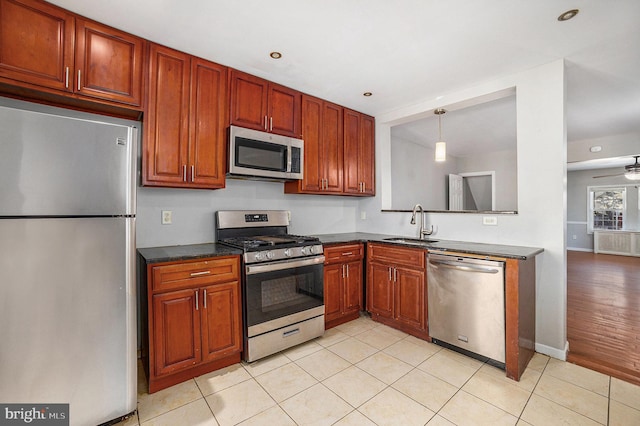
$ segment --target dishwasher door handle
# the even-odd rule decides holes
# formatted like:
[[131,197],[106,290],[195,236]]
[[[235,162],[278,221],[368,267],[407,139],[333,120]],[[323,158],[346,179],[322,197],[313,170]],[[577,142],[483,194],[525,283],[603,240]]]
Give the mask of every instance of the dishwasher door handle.
[[436,265],[458,270],[469,272],[474,272],[494,274],[500,272],[500,270],[495,268],[479,266],[471,266],[464,264],[453,262],[449,262],[429,260],[429,263]]

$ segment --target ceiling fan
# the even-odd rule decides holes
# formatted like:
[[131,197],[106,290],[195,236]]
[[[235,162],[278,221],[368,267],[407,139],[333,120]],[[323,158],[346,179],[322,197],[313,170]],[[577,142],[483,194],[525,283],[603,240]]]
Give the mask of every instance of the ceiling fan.
[[611,177],[620,176],[624,175],[627,179],[632,180],[640,180],[640,164],[638,161],[640,155],[634,156],[635,160],[635,164],[630,164],[625,166],[625,172],[617,174],[609,175],[605,175],[595,176],[592,178],[598,178]]

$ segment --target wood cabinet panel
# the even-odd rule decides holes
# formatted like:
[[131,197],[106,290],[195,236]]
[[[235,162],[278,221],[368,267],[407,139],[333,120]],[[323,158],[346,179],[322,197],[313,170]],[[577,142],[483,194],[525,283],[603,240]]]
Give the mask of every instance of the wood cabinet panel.
[[425,250],[419,249],[413,249],[390,244],[378,244],[372,243],[368,245],[368,251],[370,258],[374,259],[378,261],[391,263],[395,265],[403,265],[414,268],[425,269],[426,261],[426,254]]
[[344,263],[345,261],[349,261],[357,259],[362,259],[364,255],[364,248],[363,244],[352,244],[331,246],[327,246],[324,248],[325,262],[330,264],[331,263]]
[[324,272],[324,292],[325,314],[325,323],[328,323],[342,317],[343,288],[342,284],[343,264],[325,265]]
[[425,263],[426,251],[422,249],[414,249],[385,244],[369,243],[367,249],[367,308],[373,319],[422,338],[428,339],[427,314],[427,285]]
[[303,192],[317,193],[322,191],[324,184],[324,172],[325,168],[324,159],[324,151],[322,143],[323,133],[323,101],[316,98],[304,95],[302,98],[302,128],[304,143],[304,156],[303,179],[298,182],[285,182],[285,191],[290,193]]
[[188,158],[188,130],[190,59],[189,55],[157,45],[152,44],[150,48],[150,58],[149,83],[147,113],[144,121],[144,133],[143,152],[145,167],[143,178],[143,185],[184,185],[186,181],[186,170]]
[[343,305],[344,313],[347,314],[356,312],[357,314],[361,310],[363,305],[362,301],[363,289],[363,261],[357,261],[346,263],[346,276],[344,290],[343,292],[344,296]]
[[50,4],[34,0],[0,0],[0,76],[45,87],[66,91],[72,90],[69,81],[73,76],[74,56],[73,46],[74,40],[74,15]]
[[143,185],[190,188],[216,189],[225,187],[227,107],[227,68],[165,47],[152,44],[150,50],[149,91],[143,146]]
[[298,91],[282,86],[271,83],[268,84],[268,103],[267,114],[269,118],[268,125],[268,131],[282,135],[289,136],[296,138],[301,138],[301,95]]
[[201,361],[200,342],[200,323],[199,312],[195,309],[196,301],[196,290],[183,290],[153,296],[153,331],[155,343],[155,374],[160,375],[172,373],[192,366]]
[[210,286],[203,288],[203,306],[201,311],[202,319],[202,352],[203,360],[207,361],[242,351],[241,326],[240,316],[241,308],[238,280],[226,283]]
[[224,188],[225,184],[226,162],[226,130],[228,126],[227,121],[227,67],[197,58],[193,58],[191,62],[191,90],[189,115],[190,119],[190,141],[189,158],[191,182],[200,187],[215,188]]
[[153,286],[153,291],[158,292],[186,288],[191,288],[207,284],[231,281],[236,280],[239,275],[239,268],[237,260],[232,257],[223,258],[190,262],[176,263],[165,265],[161,265],[152,267]]
[[386,318],[393,318],[393,271],[391,267],[387,265],[371,262],[368,266],[368,273],[367,278],[368,282],[367,293],[367,308],[370,312]]
[[396,320],[414,328],[424,330],[426,327],[426,314],[427,310],[426,291],[426,275],[425,271],[397,268],[396,295],[395,304]]
[[307,95],[302,95],[302,136],[304,140],[304,176],[302,180],[297,182],[286,182],[285,187],[285,193],[334,193],[338,194],[343,192],[343,116],[342,107]]
[[231,82],[230,123],[239,126],[297,138],[301,138],[301,93],[297,91],[237,70],[231,70]]
[[[144,341],[142,351],[149,376],[149,389],[151,393],[214,370],[239,362],[242,349],[242,314],[239,266],[240,256],[225,256],[198,260],[146,265],[143,279],[147,281],[145,303],[141,308],[142,315],[148,310],[148,320],[141,336],[148,336],[148,350]],[[144,355],[148,351],[148,358]]]
[[143,39],[131,35],[94,22],[81,19],[76,19],[76,72],[73,77],[76,91],[81,94],[138,106],[142,104],[143,52],[145,43]]
[[355,195],[375,195],[375,122],[374,118],[345,108],[344,113],[344,192]]
[[263,131],[267,131],[267,108],[268,82],[257,77],[235,70],[231,70],[231,101],[230,106],[231,114],[230,118],[231,124]]
[[325,312],[325,328],[330,328],[358,317],[363,306],[362,302],[363,294],[363,256],[364,248],[363,244],[344,244],[324,247],[325,260],[324,277]]

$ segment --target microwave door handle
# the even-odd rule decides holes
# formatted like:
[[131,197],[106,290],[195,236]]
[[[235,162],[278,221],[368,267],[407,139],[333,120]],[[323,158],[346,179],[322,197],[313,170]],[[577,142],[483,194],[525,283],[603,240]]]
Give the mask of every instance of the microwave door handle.
[[293,145],[289,144],[287,146],[287,154],[288,152],[287,159],[287,172],[290,173],[292,172],[292,146]]

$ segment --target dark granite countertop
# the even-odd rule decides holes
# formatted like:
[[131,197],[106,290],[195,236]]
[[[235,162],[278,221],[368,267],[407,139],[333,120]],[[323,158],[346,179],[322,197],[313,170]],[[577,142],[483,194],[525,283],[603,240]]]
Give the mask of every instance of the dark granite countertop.
[[222,256],[235,255],[240,255],[244,252],[241,250],[220,244],[212,243],[207,243],[203,244],[181,245],[171,246],[140,248],[136,251],[143,257],[148,264],[185,260]]
[[[527,259],[543,252],[543,248],[470,242],[446,240],[434,237],[435,242],[423,247],[431,251],[453,251],[463,253],[475,254],[518,259]],[[393,238],[404,238],[401,236],[370,233],[363,233],[357,232],[353,233],[325,234],[316,235],[324,245],[364,242],[381,242],[391,244],[395,244],[413,248],[420,248],[421,246],[399,242],[389,241],[386,239]]]

